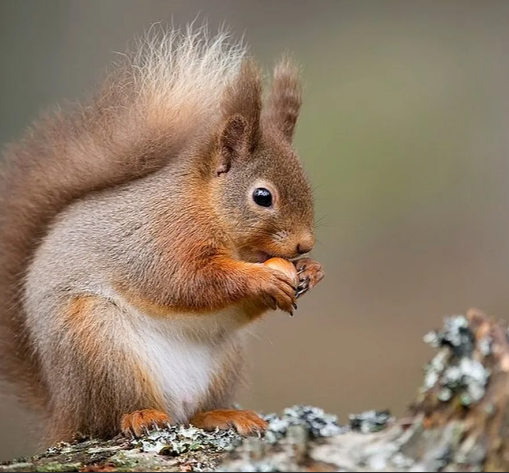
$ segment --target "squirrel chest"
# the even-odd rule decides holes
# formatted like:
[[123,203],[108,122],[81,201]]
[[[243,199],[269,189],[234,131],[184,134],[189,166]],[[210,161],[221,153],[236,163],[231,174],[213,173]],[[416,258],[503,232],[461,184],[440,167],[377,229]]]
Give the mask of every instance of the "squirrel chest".
[[167,409],[171,411],[176,422],[185,422],[199,410],[215,400],[224,396],[221,391],[221,380],[240,368],[239,362],[242,358],[241,345],[245,330],[230,326],[236,317],[235,308],[227,309],[208,316],[186,314],[176,315],[171,318],[155,318],[131,307],[134,316],[124,328],[125,332],[124,340],[126,347],[137,359],[141,369],[146,371],[148,382],[153,383],[155,389],[160,390]]

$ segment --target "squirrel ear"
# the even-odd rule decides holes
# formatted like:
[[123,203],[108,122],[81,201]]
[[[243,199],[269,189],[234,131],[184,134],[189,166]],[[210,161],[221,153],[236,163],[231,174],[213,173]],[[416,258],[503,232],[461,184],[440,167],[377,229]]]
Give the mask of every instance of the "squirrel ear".
[[267,105],[264,109],[262,117],[263,125],[276,130],[285,137],[288,141],[292,140],[302,101],[302,89],[299,78],[299,72],[298,67],[287,58],[284,58],[275,66],[272,86]]
[[233,161],[249,153],[250,144],[249,135],[249,126],[247,121],[241,114],[235,114],[228,119],[223,127],[219,137],[219,161],[216,168],[217,175],[228,172]]
[[230,120],[235,116],[240,115],[248,125],[246,131],[249,142],[250,148],[254,149],[259,140],[260,128],[260,119],[262,104],[261,94],[262,92],[262,87],[260,70],[254,60],[248,59],[243,62],[238,74],[232,82],[226,88],[222,101],[222,106],[223,116]]

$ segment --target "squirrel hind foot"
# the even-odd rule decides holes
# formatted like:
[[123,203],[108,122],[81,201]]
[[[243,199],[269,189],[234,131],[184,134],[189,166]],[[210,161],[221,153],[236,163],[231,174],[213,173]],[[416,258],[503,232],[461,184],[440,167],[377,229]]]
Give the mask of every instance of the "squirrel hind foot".
[[172,423],[170,418],[164,413],[160,411],[152,409],[142,409],[144,410],[139,410],[123,415],[120,424],[121,432],[128,437],[139,437],[144,434],[148,434],[152,430],[157,430],[160,428],[165,428]]
[[190,422],[194,426],[206,430],[213,430],[217,428],[221,430],[227,430],[233,427],[240,435],[245,436],[254,435],[262,433],[267,429],[268,423],[259,416],[256,412],[248,410],[215,410],[201,413],[193,417]]

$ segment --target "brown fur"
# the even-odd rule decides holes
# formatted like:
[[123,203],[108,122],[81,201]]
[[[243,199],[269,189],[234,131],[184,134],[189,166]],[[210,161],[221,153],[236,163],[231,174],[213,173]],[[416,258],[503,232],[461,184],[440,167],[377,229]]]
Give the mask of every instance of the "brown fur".
[[128,64],[111,75],[90,105],[86,106],[77,105],[72,112],[66,114],[59,110],[41,117],[28,131],[20,142],[6,147],[0,165],[0,308],[0,345],[1,371],[7,378],[23,385],[23,396],[34,405],[44,407],[46,402],[44,391],[39,382],[40,372],[36,358],[29,356],[32,351],[26,336],[21,305],[22,279],[30,259],[54,218],[74,201],[101,190],[111,188],[150,174],[167,164],[170,157],[177,155],[190,138],[191,130],[178,120],[166,121],[164,126],[142,126],[145,122],[143,111],[129,108],[136,90],[131,90],[122,82],[128,78]]
[[[50,442],[64,438],[68,438],[76,432],[105,437],[116,434],[124,414],[150,407],[159,411],[165,410],[162,395],[153,384],[148,374],[141,367],[138,362],[127,353],[115,353],[115,347],[111,340],[97,339],[98,330],[94,326],[94,317],[96,313],[110,311],[112,317],[118,317],[117,308],[111,304],[92,296],[87,296],[74,299],[63,316],[62,323],[68,327],[67,337],[57,346],[53,346],[54,356],[61,359],[68,355],[68,350],[76,349],[77,353],[73,354],[74,362],[70,372],[61,373],[63,384],[73,379],[74,385],[61,386],[55,390],[55,386],[50,387],[58,394],[54,396],[48,409],[56,414],[51,416],[51,424],[48,431]],[[108,351],[122,361],[112,370],[107,361]],[[51,382],[54,376],[50,375],[46,382]],[[105,352],[105,345],[109,347]]]
[[286,139],[290,142],[293,137],[302,102],[302,91],[299,79],[299,74],[295,65],[287,58],[277,65],[274,72],[274,77],[271,94],[269,98],[267,106],[264,110],[263,119],[264,125],[269,127],[278,132]]
[[[128,428],[136,434],[153,422],[160,424],[182,412],[171,392],[162,392],[155,371],[150,372],[135,339],[123,340],[123,327],[129,335],[136,332],[141,315],[185,324],[175,324],[193,343],[216,347],[223,358],[198,404],[200,412],[228,406],[242,373],[241,341],[236,331],[268,310],[278,308],[291,313],[296,299],[294,283],[281,272],[258,264],[273,255],[291,259],[314,246],[313,202],[310,185],[291,143],[300,103],[300,89],[296,69],[285,60],[276,68],[272,89],[264,109],[260,69],[248,59],[233,77],[228,68],[237,61],[237,54],[213,50],[218,46],[196,46],[192,37],[185,38],[190,55],[171,59],[175,72],[155,60],[128,59],[109,77],[92,103],[65,114],[60,112],[39,121],[20,143],[7,149],[0,170],[0,320],[2,324],[1,367],[11,381],[23,384],[22,392],[50,414],[50,440],[69,439],[77,431],[91,435],[110,436]],[[214,411],[194,418],[203,427],[234,425],[243,434],[265,425],[248,412]],[[273,205],[269,210],[252,202],[253,186],[267,187],[273,194]],[[209,316],[218,317],[218,327],[199,322]],[[322,268],[316,263],[308,273],[319,274]],[[210,77],[201,63],[215,67]],[[221,101],[214,100],[217,87],[221,87]]]
[[246,134],[247,140],[254,149],[260,137],[260,118],[262,107],[262,99],[261,95],[262,91],[261,75],[259,69],[253,60],[247,60],[242,67],[239,76],[239,80],[229,85],[225,92],[223,103],[223,113],[225,118],[228,119],[233,116],[242,117],[246,120],[249,128]]

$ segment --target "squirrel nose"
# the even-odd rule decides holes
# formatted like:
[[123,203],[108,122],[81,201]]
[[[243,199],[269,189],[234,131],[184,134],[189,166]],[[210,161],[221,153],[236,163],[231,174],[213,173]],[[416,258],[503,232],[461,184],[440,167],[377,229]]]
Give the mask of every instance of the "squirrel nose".
[[312,249],[314,245],[314,238],[311,234],[301,238],[301,239],[297,245],[297,251],[300,255],[301,254],[309,253]]

